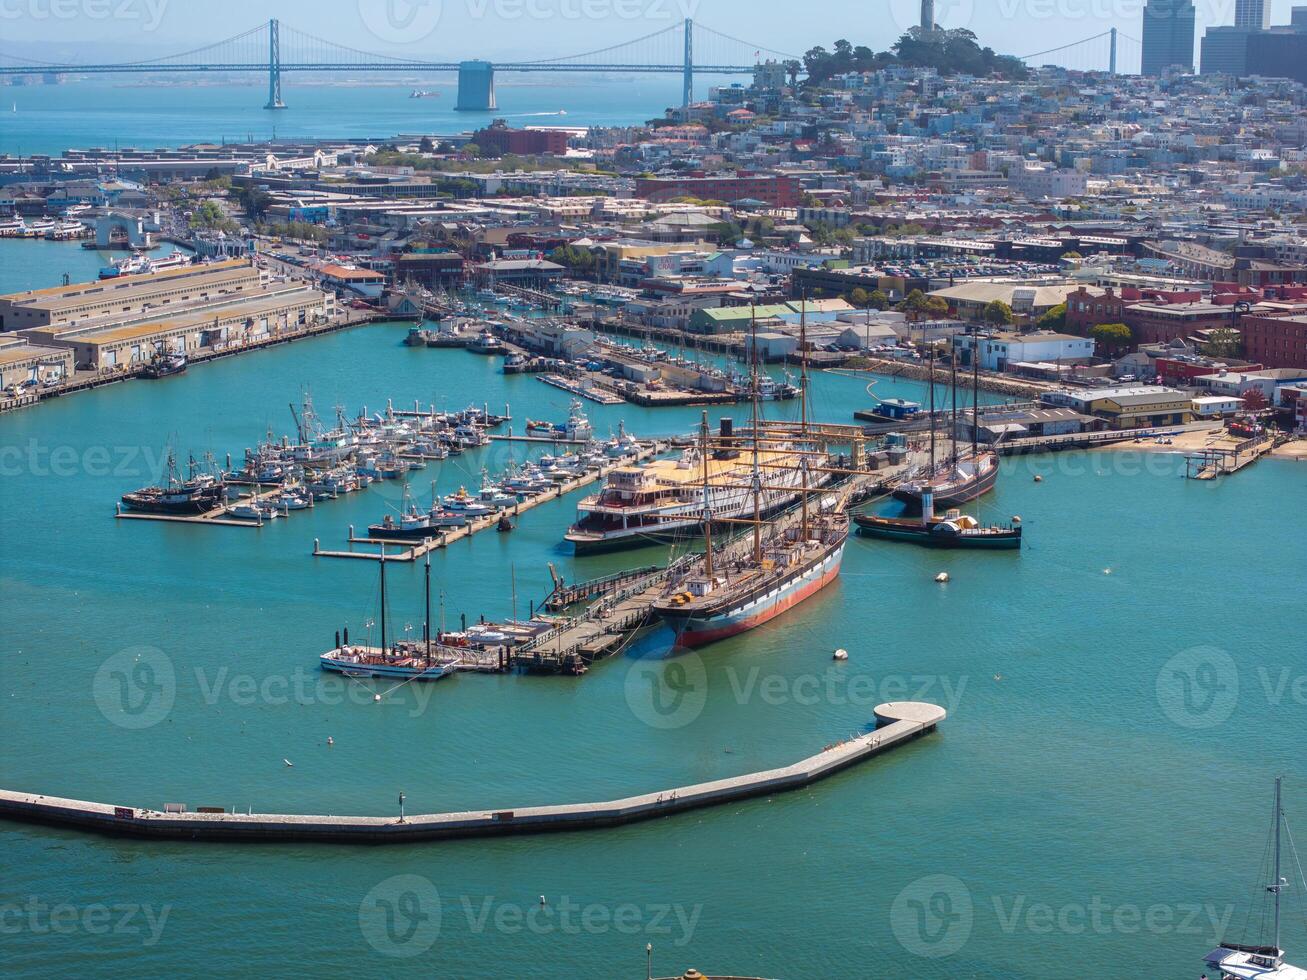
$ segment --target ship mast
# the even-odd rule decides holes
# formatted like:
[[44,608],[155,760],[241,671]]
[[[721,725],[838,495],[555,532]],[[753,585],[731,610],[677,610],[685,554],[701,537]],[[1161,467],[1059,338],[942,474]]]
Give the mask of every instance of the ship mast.
[[1274,894],[1274,946],[1277,962],[1280,955],[1281,925],[1281,892],[1283,888],[1281,873],[1281,823],[1283,819],[1281,797],[1282,777],[1277,776],[1275,782],[1274,813],[1274,883],[1267,889]]
[[430,578],[431,568],[430,553],[428,552],[425,559],[425,614],[423,626],[423,634],[425,649],[425,664],[428,669],[431,664],[431,639],[430,635],[431,613],[431,599]]
[[[807,450],[808,423],[807,414],[808,380],[806,342],[806,289],[801,301],[800,338],[799,348],[801,372],[800,379],[801,389],[800,393],[801,407],[801,435],[804,440],[803,445]],[[806,454],[800,458],[802,483],[801,500],[801,538],[806,541],[808,534],[809,519],[808,508],[808,458]]]
[[[930,419],[929,448],[929,473],[932,479],[935,473],[936,455],[935,385],[933,350],[927,346],[926,355],[928,362],[929,415]],[[926,346],[927,334],[927,328],[923,327],[922,338],[923,346]]]
[[958,463],[957,442],[957,372],[955,335],[950,344],[950,361],[951,377],[950,381],[951,397],[951,416],[950,439],[949,443],[951,466],[956,471]]
[[756,322],[756,308],[751,302],[751,352],[750,367],[752,419],[752,489],[754,516],[753,528],[754,550],[754,560],[760,563],[762,554],[761,541],[760,467],[759,448],[759,393],[758,356]]
[[706,409],[702,412],[701,429],[701,457],[703,504],[703,514],[705,545],[705,575],[711,581],[713,574],[713,550],[711,532],[711,511],[709,493],[708,454],[708,414]]
[[380,558],[380,639],[381,651],[384,658],[386,651],[386,591],[385,568],[385,552],[383,543]]
[[[978,460],[978,430],[979,426],[978,409],[978,378],[979,346],[979,328],[975,327],[973,331],[972,358],[973,364],[973,385],[972,452],[973,460]],[[977,461],[977,469],[979,473]]]

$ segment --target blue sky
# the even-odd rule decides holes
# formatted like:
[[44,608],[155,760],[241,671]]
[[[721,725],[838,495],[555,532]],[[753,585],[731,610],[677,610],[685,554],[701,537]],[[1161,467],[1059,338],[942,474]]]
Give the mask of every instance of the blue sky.
[[[680,21],[687,13],[701,23],[757,44],[800,54],[815,43],[828,46],[839,36],[882,50],[916,17],[917,0],[521,0],[202,0],[0,0],[0,51],[43,58],[58,51],[67,59],[165,54],[233,34],[273,16],[315,35],[366,50],[435,59],[544,57],[571,54],[638,37]],[[1143,0],[936,0],[937,18],[945,27],[968,27],[997,50],[1023,55],[1098,33],[1112,26],[1138,38]],[[1197,0],[1199,27],[1233,21],[1233,0]],[[1272,22],[1286,23],[1293,0],[1272,0]]]

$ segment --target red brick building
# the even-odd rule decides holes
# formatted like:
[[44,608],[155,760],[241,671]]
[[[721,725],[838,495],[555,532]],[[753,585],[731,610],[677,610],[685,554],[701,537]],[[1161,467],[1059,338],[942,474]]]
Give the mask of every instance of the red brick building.
[[1084,286],[1067,296],[1066,328],[1069,332],[1085,336],[1093,326],[1105,323],[1123,323],[1130,327],[1135,344],[1163,343],[1175,339],[1185,339],[1200,331],[1233,325],[1232,306],[1203,302],[1199,292],[1172,292],[1126,288],[1119,295],[1109,286],[1103,295],[1096,295]]
[[501,156],[506,154],[563,156],[567,153],[569,133],[562,130],[532,129],[510,129],[503,119],[493,120],[490,126],[474,132],[471,140],[488,154]]
[[675,178],[637,178],[635,192],[637,198],[657,202],[663,202],[680,197],[692,197],[704,200],[719,200],[728,203],[749,199],[760,200],[773,207],[798,207],[802,196],[800,181],[794,177],[762,176],[741,172],[734,176],[711,177],[698,174]]
[[1260,362],[1268,367],[1307,368],[1307,314],[1280,315],[1282,316],[1246,314],[1239,318],[1238,325],[1243,341],[1244,356],[1250,360]]

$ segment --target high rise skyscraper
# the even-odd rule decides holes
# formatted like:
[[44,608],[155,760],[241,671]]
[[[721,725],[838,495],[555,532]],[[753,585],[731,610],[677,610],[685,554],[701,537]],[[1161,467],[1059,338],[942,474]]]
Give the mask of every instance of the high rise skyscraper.
[[1146,0],[1143,12],[1142,53],[1142,74],[1159,75],[1168,67],[1176,66],[1191,72],[1194,63],[1195,9],[1193,0]]
[[1235,19],[1234,26],[1262,30],[1269,28],[1270,24],[1270,5],[1268,0],[1236,0],[1235,7]]

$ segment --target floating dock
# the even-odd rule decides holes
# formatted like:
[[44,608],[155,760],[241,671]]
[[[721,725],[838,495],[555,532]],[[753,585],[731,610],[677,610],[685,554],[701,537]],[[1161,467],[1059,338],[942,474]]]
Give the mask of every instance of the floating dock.
[[0,790],[0,818],[27,823],[57,825],[99,834],[159,839],[236,842],[395,843],[601,829],[803,788],[857,763],[935,731],[946,716],[944,708],[925,702],[896,702],[875,707],[876,729],[827,746],[817,753],[792,765],[603,802],[387,817],[365,817],[239,813],[208,806],[191,813],[174,803],[162,811]]
[[[134,511],[126,509],[119,502],[115,515],[119,520],[141,520],[193,524],[261,528],[266,523],[263,519],[255,520],[228,516],[228,508],[238,501],[230,501],[218,507],[201,514],[190,515],[168,514]],[[264,502],[280,493],[281,487],[277,486],[265,492],[254,494],[241,498],[241,502],[249,503]],[[283,517],[289,516],[290,511],[284,509],[278,513]]]
[[496,527],[502,514],[518,517],[526,511],[596,482],[604,477],[614,468],[649,459],[668,448],[664,442],[653,442],[643,446],[636,456],[613,461],[610,465],[589,471],[571,480],[489,515],[469,519],[465,525],[448,530],[434,537],[417,542],[363,537],[356,537],[352,525],[348,536],[349,550],[323,550],[318,539],[314,540],[314,557],[381,560],[381,551],[355,551],[352,545],[363,544],[398,546],[403,550],[385,554],[385,561],[411,562],[438,548],[443,548],[485,530]]

